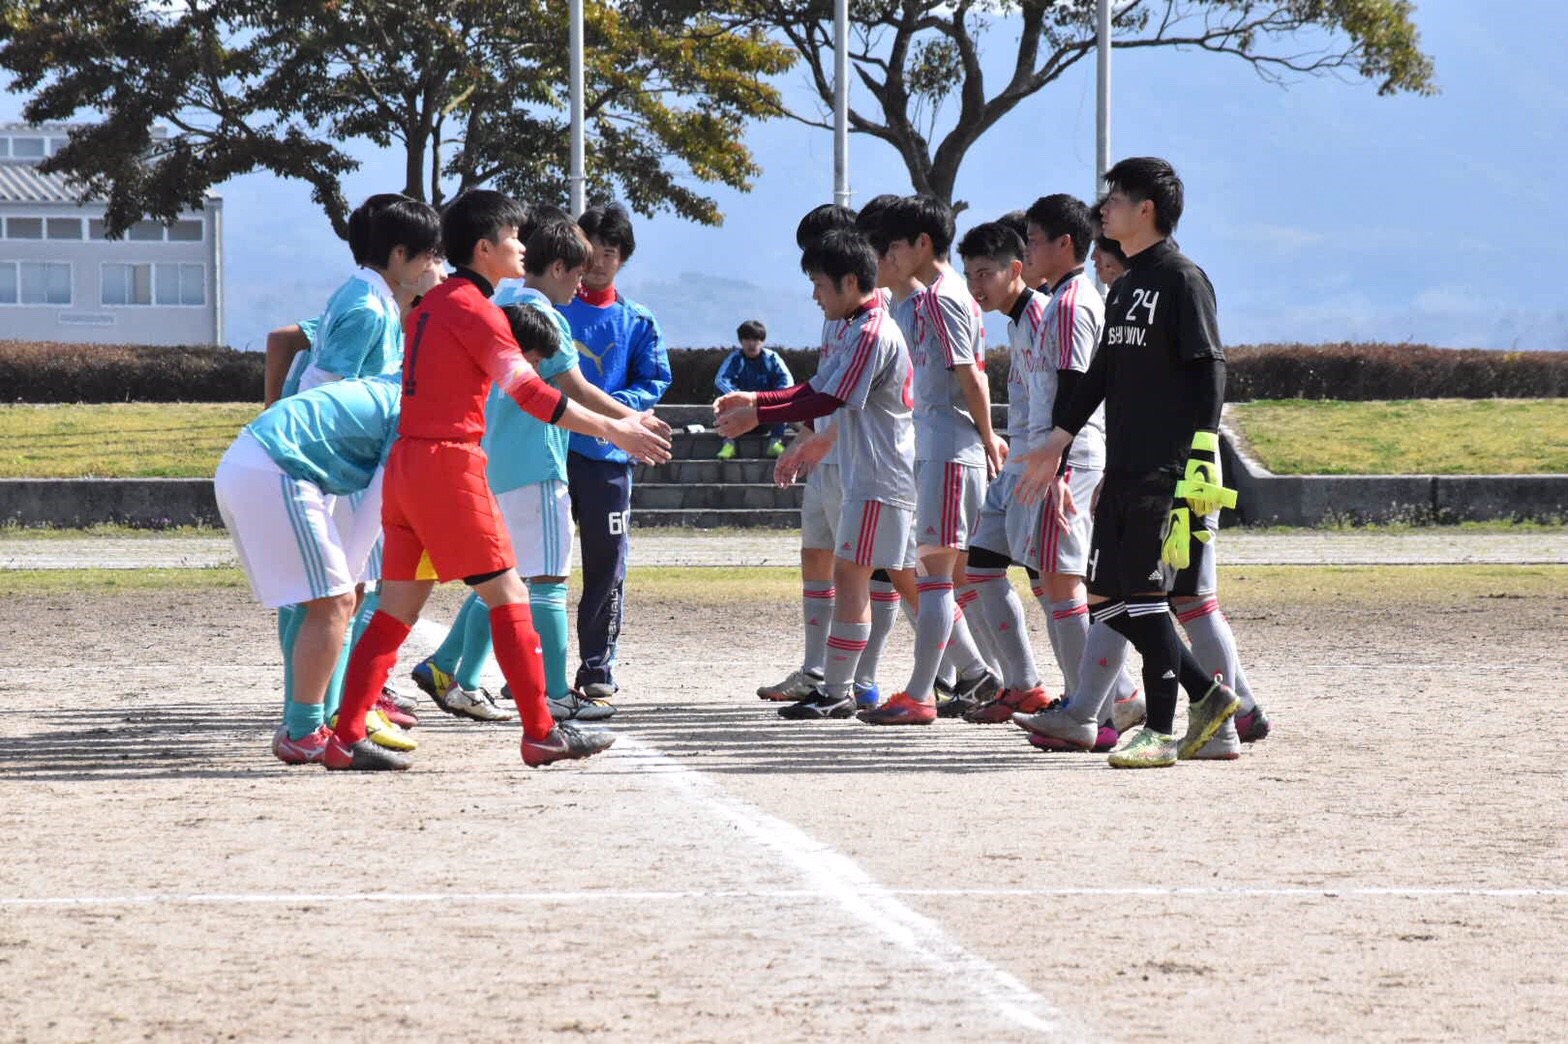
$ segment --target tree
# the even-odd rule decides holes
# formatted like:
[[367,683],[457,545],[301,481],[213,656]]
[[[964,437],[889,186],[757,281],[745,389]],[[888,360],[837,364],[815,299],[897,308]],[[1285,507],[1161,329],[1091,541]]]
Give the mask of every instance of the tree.
[[[889,142],[903,158],[915,190],[951,203],[960,167],[969,148],[999,120],[1095,51],[1095,0],[858,0],[851,4],[851,63],[874,105],[849,111],[850,130]],[[1293,76],[1351,74],[1377,83],[1379,93],[1435,93],[1432,60],[1421,52],[1410,0],[1116,0],[1112,8],[1114,48],[1179,47],[1235,56],[1250,63],[1264,79],[1280,83]],[[747,23],[765,25],[783,36],[804,60],[814,89],[826,107],[833,104],[833,4],[827,0],[755,0],[747,5]],[[999,19],[1020,30],[1009,75],[999,89],[990,92],[981,65],[982,42]],[[951,98],[957,98],[957,113],[939,137],[937,124]],[[793,113],[798,120],[826,127],[820,115]]]
[[[109,230],[116,234],[146,215],[168,221],[229,177],[260,170],[305,181],[340,236],[347,233],[341,178],[359,166],[343,146],[355,138],[402,151],[405,194],[439,204],[452,190],[493,182],[525,199],[566,202],[567,31],[565,5],[544,0],[458,0],[422,5],[362,0],[0,0],[0,64],[28,97],[23,115],[32,122],[66,122],[93,114],[43,166],[73,176],[85,196],[107,198]],[[588,4],[586,102],[592,184],[598,194],[621,194],[644,214],[668,209],[697,222],[717,224],[723,216],[699,186],[716,182],[746,191],[758,170],[740,132],[748,120],[782,114],[780,98],[765,79],[789,68],[795,55],[758,29],[719,22],[733,12],[723,4]]]

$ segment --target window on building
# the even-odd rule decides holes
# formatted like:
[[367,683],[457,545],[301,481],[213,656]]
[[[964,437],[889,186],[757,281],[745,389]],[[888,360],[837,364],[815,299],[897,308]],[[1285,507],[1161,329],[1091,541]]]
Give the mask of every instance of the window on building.
[[12,217],[6,219],[5,226],[7,239],[32,240],[43,239],[43,219],[35,217]]
[[102,277],[101,303],[105,305],[148,305],[152,303],[152,289],[153,265],[146,263],[106,263],[101,266]]
[[168,227],[168,237],[170,241],[179,241],[186,242],[201,241],[203,237],[203,225],[200,220],[190,219],[178,220]]
[[10,137],[0,136],[0,157],[10,157]]
[[161,223],[153,221],[138,221],[129,228],[126,238],[131,241],[162,241],[164,237],[164,227]]
[[51,155],[58,152],[68,144],[68,138],[50,138],[48,148]]
[[45,154],[45,139],[41,137],[12,137],[12,156],[22,158],[42,158]]
[[16,262],[5,261],[0,263],[0,304],[18,304],[18,267]]
[[4,294],[4,278],[0,276],[0,302],[28,305],[68,305],[72,303],[72,281],[71,264],[63,262],[23,261],[14,263],[16,269],[15,290],[9,298]]
[[46,238],[53,240],[82,240],[82,218],[47,218],[46,223]]
[[102,219],[89,219],[88,224],[88,238],[92,240],[97,240],[101,241],[106,239],[106,222]]
[[180,264],[179,268],[180,296],[180,304],[190,306],[205,305],[205,266],[200,264]]

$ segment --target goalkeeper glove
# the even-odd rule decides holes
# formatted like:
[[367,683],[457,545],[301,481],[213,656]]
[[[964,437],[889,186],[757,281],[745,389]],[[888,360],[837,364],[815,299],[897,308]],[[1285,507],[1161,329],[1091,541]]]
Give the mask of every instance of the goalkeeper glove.
[[1200,543],[1208,544],[1212,539],[1213,535],[1206,526],[1199,526],[1195,531],[1191,524],[1191,513],[1188,508],[1174,508],[1170,511],[1166,537],[1162,543],[1161,560],[1178,571],[1189,567],[1191,559],[1191,542],[1194,538]]
[[1177,484],[1175,495],[1178,499],[1185,499],[1192,511],[1200,517],[1206,517],[1225,507],[1234,508],[1237,501],[1236,492],[1223,486],[1220,461],[1218,457],[1219,441],[1216,433],[1200,430],[1195,433],[1184,477]]

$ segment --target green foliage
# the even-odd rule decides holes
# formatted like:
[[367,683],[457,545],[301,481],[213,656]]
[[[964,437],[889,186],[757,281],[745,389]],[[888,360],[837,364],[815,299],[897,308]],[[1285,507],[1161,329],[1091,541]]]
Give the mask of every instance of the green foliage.
[[208,346],[179,346],[167,347],[0,341],[0,386],[7,402],[44,403],[185,402],[261,402],[265,354]]
[[[905,161],[914,189],[951,202],[963,157],[978,138],[1021,103],[1094,54],[1096,0],[994,0],[990,2],[934,0],[867,0],[850,4],[852,65],[870,105],[850,110],[850,130],[887,141]],[[1435,92],[1433,60],[1422,51],[1409,0],[1119,0],[1113,22],[1113,46],[1120,48],[1173,47],[1230,55],[1250,63],[1262,78],[1279,83],[1300,76],[1350,74],[1375,83],[1380,94]],[[801,55],[823,105],[833,103],[833,5],[822,0],[747,0],[747,23],[771,26]],[[1012,48],[1011,75],[988,86],[979,59],[983,49]],[[938,113],[948,101],[957,105],[938,134]],[[795,115],[804,122],[823,125],[815,113]],[[1005,35],[990,31],[1005,17]]]
[[[358,166],[341,144],[357,138],[403,151],[405,193],[439,204],[451,190],[492,182],[525,199],[566,202],[567,5],[540,0],[456,0],[424,7],[379,0],[222,0],[175,5],[129,0],[17,0],[0,9],[0,64],[29,97],[23,114],[36,122],[102,117],[71,132],[70,144],[44,166],[76,176],[86,193],[108,197],[110,231],[119,232],[144,215],[170,220],[227,178],[258,169],[305,181],[341,236],[348,208],[339,180]],[[729,4],[588,4],[585,88],[590,169],[596,194],[625,196],[643,214],[667,208],[705,224],[723,220],[714,201],[692,186],[715,183],[746,191],[757,169],[741,133],[748,120],[781,114],[779,95],[765,80],[789,68],[795,57],[756,28],[720,31]],[[174,131],[165,139],[153,133],[161,124]]]

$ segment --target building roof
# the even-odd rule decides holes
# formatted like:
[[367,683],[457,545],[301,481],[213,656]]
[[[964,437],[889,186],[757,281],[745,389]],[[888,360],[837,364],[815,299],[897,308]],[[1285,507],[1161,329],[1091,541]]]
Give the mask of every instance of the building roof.
[[0,161],[0,202],[69,203],[81,203],[78,192],[72,188],[67,177],[62,174],[42,174],[35,164],[30,162]]

